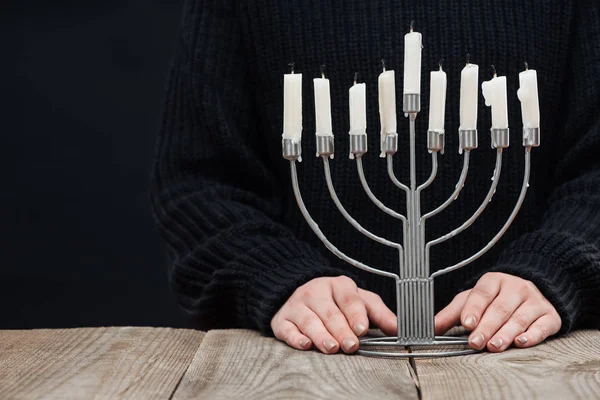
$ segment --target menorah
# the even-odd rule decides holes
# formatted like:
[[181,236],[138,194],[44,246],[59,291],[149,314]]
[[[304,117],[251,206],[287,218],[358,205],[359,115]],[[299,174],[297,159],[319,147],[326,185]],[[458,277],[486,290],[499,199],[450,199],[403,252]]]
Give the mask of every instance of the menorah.
[[[369,266],[343,253],[330,242],[310,215],[304,204],[299,187],[296,165],[301,155],[301,141],[283,137],[282,146],[283,157],[290,161],[291,179],[294,194],[301,212],[313,231],[330,251],[345,262],[364,271],[393,279],[396,287],[397,336],[361,339],[358,353],[362,355],[396,357],[438,357],[468,354],[477,351],[468,347],[467,339],[455,336],[436,336],[434,330],[434,279],[461,268],[478,259],[494,246],[509,228],[524,201],[529,184],[531,148],[539,146],[540,140],[539,128],[523,128],[523,145],[525,149],[525,167],[522,189],[513,210],[505,223],[488,244],[476,253],[460,262],[430,273],[430,252],[432,247],[454,237],[469,227],[483,212],[495,193],[501,173],[503,149],[509,148],[509,129],[491,129],[491,147],[496,150],[496,163],[490,187],[479,208],[460,226],[439,238],[425,243],[425,230],[427,221],[445,209],[457,198],[463,187],[468,173],[470,152],[478,147],[477,130],[459,130],[459,151],[463,156],[463,167],[455,189],[448,199],[436,208],[422,215],[421,210],[421,193],[434,182],[438,169],[438,153],[444,152],[445,140],[443,131],[427,131],[427,146],[431,156],[431,174],[424,183],[417,185],[415,151],[415,122],[420,109],[420,94],[403,94],[403,110],[409,121],[410,149],[410,185],[405,185],[398,180],[394,172],[394,157],[398,148],[398,133],[387,133],[382,140],[382,155],[387,161],[387,170],[391,182],[406,194],[406,215],[396,212],[382,203],[371,191],[365,177],[362,160],[367,151],[367,133],[350,133],[350,158],[355,160],[359,179],[369,199],[383,212],[402,222],[403,243],[397,243],[378,236],[367,230],[348,213],[337,196],[331,176],[329,160],[334,154],[334,135],[316,135],[316,152],[323,162],[325,179],[332,199],[338,210],[353,227],[368,238],[398,251],[398,274]],[[389,351],[363,349],[372,346],[388,349]],[[438,347],[452,345],[450,350],[434,349]]]

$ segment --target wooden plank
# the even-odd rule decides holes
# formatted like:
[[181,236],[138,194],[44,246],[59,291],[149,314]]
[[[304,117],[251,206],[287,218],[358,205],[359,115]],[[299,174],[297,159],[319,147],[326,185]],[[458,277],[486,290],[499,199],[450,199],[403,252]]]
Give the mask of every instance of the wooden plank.
[[175,394],[174,399],[278,399],[283,398],[332,399],[418,399],[415,385],[409,373],[410,366],[406,360],[340,355],[324,355],[315,351],[304,352],[292,349],[286,345],[272,338],[263,337],[256,332],[237,330],[207,332],[203,342]]
[[120,399],[131,398],[154,399],[169,399],[189,365],[203,337],[203,333],[189,330],[178,330],[163,328],[126,328],[110,328],[16,331],[0,331],[0,398],[5,399]]
[[600,399],[600,332],[596,330],[575,331],[564,337],[549,340],[538,346],[527,349],[518,349],[514,348],[502,353],[481,353],[473,355],[449,358],[427,359],[417,359],[415,364],[423,399],[537,399]]

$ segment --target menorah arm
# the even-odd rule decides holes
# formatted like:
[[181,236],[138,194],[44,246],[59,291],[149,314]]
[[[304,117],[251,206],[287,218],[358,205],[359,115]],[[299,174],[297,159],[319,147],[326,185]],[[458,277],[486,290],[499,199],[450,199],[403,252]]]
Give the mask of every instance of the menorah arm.
[[425,251],[425,258],[426,256],[425,264],[428,270],[430,249],[433,246],[448,240],[457,235],[472,225],[477,218],[481,215],[491,200],[496,191],[502,166],[502,148],[498,148],[497,151],[496,163],[494,173],[492,179],[492,184],[484,200],[480,206],[471,217],[460,226],[447,234],[427,243]]
[[432,167],[430,175],[428,179],[422,184],[417,188],[417,193],[420,194],[420,192],[428,187],[432,184],[435,179],[437,175],[438,168],[437,157],[437,152],[433,152],[431,153],[432,157]]
[[448,199],[437,208],[427,213],[420,218],[422,223],[426,220],[438,214],[450,205],[454,201],[456,200],[462,189],[466,180],[468,172],[469,166],[470,151],[465,149],[463,159],[463,166],[459,180],[456,186],[454,191]]
[[339,199],[336,193],[332,180],[328,156],[323,156],[322,158],[324,167],[324,171],[327,184],[331,197],[339,211],[350,224],[357,230],[368,238],[384,245],[398,249],[402,253],[403,249],[401,244],[393,242],[378,236],[369,231],[360,225],[346,210]]
[[470,257],[457,264],[437,271],[430,276],[431,280],[437,277],[461,268],[476,260],[482,256],[495,245],[506,232],[516,217],[524,201],[529,184],[530,172],[530,156],[531,147],[526,147],[525,152],[525,168],[522,188],[516,204],[508,219],[502,228],[490,242],[482,249]]
[[317,223],[312,218],[310,214],[306,208],[301,195],[299,187],[295,160],[290,160],[290,166],[292,185],[295,197],[300,210],[303,216],[313,231],[328,249],[339,258],[351,265],[368,272],[382,276],[392,278],[397,281],[399,280],[399,276],[393,273],[376,269],[360,262],[346,255],[334,246],[326,237],[320,229]]
[[364,173],[362,161],[362,157],[356,157],[356,161],[357,169],[360,181],[367,195],[372,202],[380,209],[387,214],[395,218],[401,220],[405,225],[407,221],[405,216],[389,208],[382,203],[373,193],[370,188],[368,184]]
[[406,192],[409,195],[410,191],[409,187],[401,183],[396,177],[394,172],[393,163],[393,155],[388,153],[387,158],[387,166],[388,174],[393,183],[399,188]]

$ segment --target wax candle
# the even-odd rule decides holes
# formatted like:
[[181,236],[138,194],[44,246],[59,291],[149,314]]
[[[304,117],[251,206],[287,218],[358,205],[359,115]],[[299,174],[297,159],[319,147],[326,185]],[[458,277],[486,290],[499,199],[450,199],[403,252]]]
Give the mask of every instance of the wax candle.
[[520,87],[517,92],[517,95],[521,103],[523,126],[525,128],[539,128],[540,124],[540,117],[537,80],[537,72],[531,69],[527,69],[519,74]]
[[355,84],[349,89],[349,104],[350,126],[350,134],[366,134],[366,87],[365,83]]
[[422,39],[421,33],[417,32],[412,32],[411,28],[411,32],[405,35],[404,68],[404,81],[403,94],[420,94],[421,68],[421,61]]
[[460,130],[477,130],[478,94],[478,65],[468,63],[461,72],[460,103]]
[[384,141],[387,134],[392,133],[396,133],[397,129],[396,108],[395,81],[395,74],[393,70],[388,70],[380,74],[378,79],[379,93],[379,107],[382,141]]
[[302,74],[296,74],[293,73],[284,75],[284,125],[283,138],[295,141],[300,141],[302,133]]
[[447,77],[440,64],[440,71],[432,71],[430,75],[430,97],[429,120],[429,131],[444,132],[445,112],[447,81]]
[[323,78],[314,78],[314,91],[315,107],[316,135],[332,135],[331,105],[330,96],[330,88],[329,79]]
[[506,76],[501,76],[499,77],[495,76],[491,80],[482,83],[482,90],[486,106],[491,106],[492,118],[492,129],[508,129],[507,97],[507,91]]

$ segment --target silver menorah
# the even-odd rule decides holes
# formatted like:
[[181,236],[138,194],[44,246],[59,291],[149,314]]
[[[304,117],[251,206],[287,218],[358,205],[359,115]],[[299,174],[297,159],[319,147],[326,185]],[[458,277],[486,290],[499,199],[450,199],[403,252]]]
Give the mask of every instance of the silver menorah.
[[[491,147],[496,149],[496,163],[489,191],[474,214],[460,226],[435,240],[425,243],[425,227],[428,220],[448,207],[458,197],[468,174],[470,152],[478,147],[477,130],[459,130],[459,151],[463,156],[463,168],[455,190],[447,200],[432,211],[421,214],[421,193],[434,182],[438,169],[437,154],[444,151],[445,140],[443,132],[428,131],[427,146],[432,158],[431,174],[425,182],[417,186],[415,151],[415,122],[420,109],[420,94],[405,94],[403,100],[403,111],[409,119],[410,151],[410,186],[403,184],[395,177],[393,159],[398,147],[398,135],[394,133],[387,134],[382,145],[383,154],[387,161],[387,170],[392,183],[405,193],[407,206],[406,216],[391,209],[378,200],[369,187],[363,169],[362,158],[367,152],[367,134],[350,134],[350,158],[355,160],[359,179],[368,197],[380,210],[402,222],[403,244],[393,242],[372,233],[360,225],[346,210],[337,196],[331,177],[329,160],[334,154],[334,135],[316,135],[316,155],[322,158],[326,182],[332,199],[339,211],[353,227],[368,238],[397,250],[399,255],[398,274],[369,266],[343,253],[328,240],[307,210],[302,199],[297,177],[296,162],[301,160],[301,142],[285,138],[282,142],[283,157],[290,161],[292,186],[299,207],[304,217],[316,235],[332,253],[349,264],[368,272],[393,279],[396,286],[396,296],[397,336],[360,339],[359,354],[374,356],[401,357],[438,357],[468,354],[476,351],[469,348],[467,338],[451,336],[436,336],[434,330],[434,279],[461,268],[478,259],[494,246],[507,230],[515,218],[524,200],[529,185],[531,148],[539,146],[540,138],[539,128],[523,128],[523,145],[525,149],[525,168],[522,188],[515,206],[507,221],[487,245],[470,257],[454,265],[430,272],[430,252],[432,247],[452,238],[469,227],[481,215],[496,191],[501,171],[503,149],[509,148],[509,129],[491,129]],[[452,345],[450,350],[433,348]],[[377,346],[372,351],[363,348]]]

